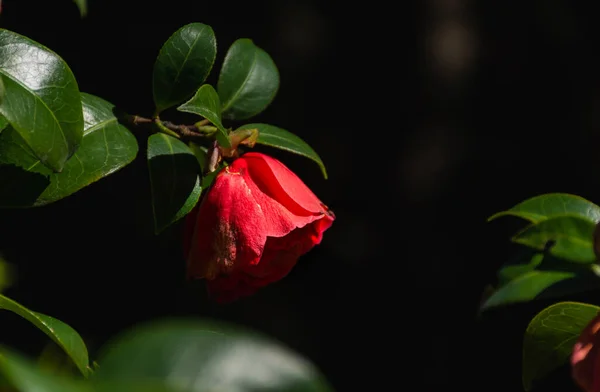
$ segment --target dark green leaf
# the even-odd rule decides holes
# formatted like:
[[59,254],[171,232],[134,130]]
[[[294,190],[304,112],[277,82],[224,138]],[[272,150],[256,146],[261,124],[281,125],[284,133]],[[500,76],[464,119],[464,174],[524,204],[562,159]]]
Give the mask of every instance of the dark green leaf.
[[87,13],[87,0],[74,0],[74,1],[78,8],[80,12],[81,17],[85,17]]
[[89,385],[82,382],[60,377],[42,370],[29,360],[14,352],[4,347],[0,348],[0,378],[3,382],[2,387],[7,388],[6,383],[20,392],[91,392],[92,390]]
[[216,38],[211,27],[201,23],[191,23],[177,30],[163,45],[156,60],[153,71],[153,94],[157,113],[182,102],[190,97],[205,81],[213,65],[216,55]]
[[0,29],[0,74],[4,87],[4,95],[0,103],[0,112],[20,135],[35,155],[42,163],[55,171],[61,171],[67,161],[73,154],[81,142],[83,134],[83,120],[81,99],[76,80],[68,66],[58,55],[36,42],[8,30]]
[[2,116],[0,114],[0,132],[6,128],[9,124],[7,120]]
[[575,216],[558,216],[528,226],[515,235],[512,240],[517,243],[531,247],[538,250],[543,250],[548,247],[551,254],[562,259],[578,263],[592,263],[596,260],[593,248],[593,233],[596,226],[591,220]]
[[501,287],[490,296],[480,308],[483,310],[498,306],[521,302],[527,302],[539,297],[540,294],[558,282],[573,278],[577,275],[573,272],[557,271],[540,271],[534,270],[523,274],[507,283]]
[[293,392],[328,391],[332,390],[325,379],[314,366],[293,352],[262,336],[229,326],[221,326],[211,323],[186,321],[170,321],[135,328],[107,345],[99,359],[101,366],[94,374],[93,380],[118,380],[153,381],[158,385],[163,384],[179,391],[262,391]]
[[[127,128],[119,124],[113,112],[115,106],[100,98],[89,94],[81,93],[85,126],[84,136],[80,148],[66,163],[61,173],[53,173],[40,164],[27,147],[17,132],[10,128],[0,134],[0,181],[3,191],[0,195],[0,206],[13,207],[39,206],[51,203],[66,197],[100,179],[113,173],[130,163],[137,156],[138,148],[136,139]],[[1,166],[1,164],[11,164],[15,166]]]
[[259,133],[257,143],[288,151],[309,158],[318,164],[325,178],[327,178],[327,173],[324,165],[320,157],[307,143],[294,134],[281,128],[263,123],[254,123],[244,125],[238,128],[238,130],[245,129],[258,129]]
[[199,167],[197,160],[194,154],[186,144],[175,138],[161,133],[157,133],[150,136],[148,140],[148,161],[152,192],[152,202],[155,227],[155,233],[157,234],[173,223],[185,216],[198,202],[202,189],[200,184]]
[[222,162],[216,169],[216,170],[210,173],[205,174],[201,181],[202,189],[207,189],[211,186],[219,172],[228,165]]
[[17,353],[4,347],[0,347],[0,391],[7,391],[34,392],[135,392],[139,391],[148,392],[181,392],[181,389],[177,389],[169,388],[163,385],[155,385],[151,383],[140,381],[112,382],[84,382],[80,380],[75,380],[62,376],[62,377],[38,366],[33,362]]
[[530,248],[523,248],[516,256],[516,257],[503,265],[498,272],[498,285],[502,286],[522,275],[536,269],[540,264],[544,258],[544,254],[543,253]]
[[208,155],[208,151],[207,147],[202,146],[198,144],[191,142],[188,145],[191,151],[193,152],[197,159],[199,164],[201,173],[204,173],[205,167],[207,163]]
[[85,344],[79,334],[72,328],[68,325],[54,318],[29,310],[18,303],[0,294],[0,309],[4,309],[13,312],[22,317],[34,325],[47,335],[64,350],[84,376],[89,375],[89,362],[87,349]]
[[178,107],[177,110],[190,113],[196,114],[205,118],[218,128],[217,129],[216,138],[221,146],[227,148],[231,147],[227,131],[222,124],[221,119],[221,106],[219,97],[217,93],[211,85],[205,84],[199,88],[195,95],[187,102]]
[[4,260],[0,253],[0,293],[10,286],[13,282],[13,271],[11,266]]
[[525,391],[530,391],[535,382],[545,377],[560,366],[566,363],[572,352],[573,346],[581,332],[598,313],[600,307],[588,304],[572,302],[560,302],[543,310],[534,317],[529,324],[524,336],[523,349],[523,363],[522,380]]
[[600,207],[589,201],[579,196],[563,193],[552,193],[534,197],[520,203],[508,210],[500,212],[490,217],[488,221],[507,215],[519,217],[534,223],[538,223],[544,220],[562,215],[572,215],[586,218],[596,223],[600,220]]
[[233,120],[242,120],[247,119],[263,111],[273,100],[279,87],[279,73],[272,59],[265,51],[258,47],[249,39],[238,39],[232,44],[227,53],[218,79],[217,90],[223,106],[223,118]]

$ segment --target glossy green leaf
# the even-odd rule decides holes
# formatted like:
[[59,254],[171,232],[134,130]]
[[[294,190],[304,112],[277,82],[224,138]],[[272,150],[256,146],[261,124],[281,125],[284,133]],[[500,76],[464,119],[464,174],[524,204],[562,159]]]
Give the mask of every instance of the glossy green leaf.
[[38,367],[30,360],[4,347],[0,347],[0,377],[2,390],[7,390],[7,384],[19,392],[92,392],[90,385],[63,377],[59,377],[43,370]]
[[540,294],[558,282],[573,278],[577,275],[573,272],[557,271],[542,271],[534,270],[523,274],[510,281],[501,287],[490,296],[481,307],[482,310],[514,303],[525,302],[538,298]]
[[78,8],[80,12],[81,17],[85,17],[87,14],[87,0],[74,0],[74,1]]
[[177,110],[190,113],[196,114],[205,118],[218,128],[217,129],[216,138],[221,146],[227,148],[231,147],[227,131],[222,124],[221,119],[221,105],[219,97],[217,93],[211,85],[205,84],[199,88],[195,95],[187,102],[178,107]]
[[305,142],[293,133],[281,128],[267,124],[259,123],[245,124],[237,129],[258,129],[259,133],[257,143],[273,147],[280,149],[303,156],[312,160],[318,164],[325,178],[327,178],[327,173],[324,164],[318,154]]
[[36,42],[8,30],[0,29],[0,75],[4,88],[4,95],[0,103],[0,112],[20,135],[37,158],[45,165],[57,172],[61,171],[69,158],[74,154],[82,140],[83,132],[83,120],[81,99],[76,80],[68,66],[58,55]]
[[495,290],[485,296],[485,300],[481,307],[481,311],[492,307],[521,302],[525,302],[537,299],[558,298],[600,288],[600,282],[597,271],[599,267],[594,264],[584,264],[572,263],[556,257],[550,254],[524,247],[515,258],[504,264],[498,272],[498,283]]
[[522,380],[524,389],[528,392],[533,387],[535,382],[547,376],[553,371],[568,361],[572,351],[573,346],[581,332],[600,310],[600,307],[584,303],[568,302],[559,302],[541,311],[530,322],[524,335],[523,350]]
[[290,350],[267,338],[248,331],[229,326],[220,326],[214,323],[196,322],[188,320],[157,323],[138,327],[121,336],[108,344],[100,355],[99,360],[101,367],[94,373],[93,380],[120,380],[153,381],[157,384],[163,384],[179,391],[270,391],[285,392],[300,391],[307,392],[328,391],[332,390],[323,376],[311,363]]
[[[115,106],[100,98],[89,94],[81,93],[85,125],[84,136],[80,148],[66,163],[61,173],[53,173],[45,168],[32,154],[19,134],[10,128],[0,134],[0,185],[4,191],[0,195],[0,207],[22,207],[46,205],[61,199],[115,172],[133,161],[138,151],[137,141],[128,129],[119,123],[113,112]],[[1,164],[14,165],[8,167]]]
[[216,38],[211,27],[201,23],[192,23],[182,27],[173,34],[163,45],[156,60],[153,71],[153,94],[157,113],[182,102],[190,97],[205,81],[213,65],[216,55]]
[[87,349],[85,344],[80,336],[73,328],[61,321],[51,317],[30,310],[16,302],[0,294],[0,309],[4,309],[12,312],[22,317],[34,325],[48,336],[64,350],[84,376],[89,375],[89,362]]
[[528,226],[516,234],[512,239],[514,242],[531,247],[538,250],[543,250],[549,246],[549,253],[555,256],[572,262],[589,264],[595,262],[595,256],[593,248],[593,233],[596,226],[591,220],[575,216],[558,216]]
[[538,223],[544,220],[562,215],[571,215],[586,218],[596,223],[600,220],[600,207],[593,203],[579,196],[565,193],[552,193],[534,197],[520,203],[508,210],[495,214],[487,220],[490,221],[503,216],[516,216],[534,223]]
[[147,156],[151,183],[152,203],[156,235],[173,223],[185,216],[195,206],[199,199],[202,190],[200,182],[198,162],[194,154],[186,144],[175,138],[161,133],[157,133],[150,136],[148,140],[148,152]]
[[232,44],[227,53],[218,80],[217,89],[222,105],[223,118],[233,120],[242,120],[247,119],[260,113],[272,102],[279,88],[279,74],[274,62],[266,52],[257,46],[249,39],[238,39]]

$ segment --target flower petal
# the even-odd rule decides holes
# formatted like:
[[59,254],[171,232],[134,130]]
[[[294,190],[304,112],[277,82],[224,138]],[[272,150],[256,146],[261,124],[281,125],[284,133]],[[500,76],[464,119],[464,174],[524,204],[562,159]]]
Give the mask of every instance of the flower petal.
[[325,213],[324,205],[308,187],[303,183],[301,179],[283,164],[279,161],[264,154],[253,152],[247,152],[242,157],[247,163],[250,175],[259,188],[265,193],[282,204],[290,211],[296,215],[300,216],[313,215],[319,215]]

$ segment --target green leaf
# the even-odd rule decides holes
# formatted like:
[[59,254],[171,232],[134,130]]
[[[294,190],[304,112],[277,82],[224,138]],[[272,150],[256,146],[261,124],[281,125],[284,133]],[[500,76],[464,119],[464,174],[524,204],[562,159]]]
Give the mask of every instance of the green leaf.
[[153,71],[153,94],[157,113],[182,102],[190,97],[205,81],[214,63],[216,55],[216,38],[211,27],[201,23],[192,23],[182,27],[173,34],[163,45],[156,60]]
[[[0,194],[0,206],[14,207],[40,206],[54,202],[72,194],[100,179],[115,172],[133,161],[138,151],[137,141],[130,131],[119,123],[113,112],[115,106],[98,97],[82,92],[83,111],[85,127],[82,143],[79,149],[66,163],[61,173],[53,173],[45,168],[33,155],[17,132],[10,128],[0,134],[0,184],[3,190]],[[1,166],[1,164],[13,164],[13,167]]]
[[536,269],[544,259],[545,254],[530,248],[524,248],[511,260],[503,265],[499,270],[497,274],[498,280],[498,284],[500,287],[520,276]]
[[0,293],[4,291],[4,290],[12,285],[13,281],[13,270],[11,266],[4,260],[0,253]]
[[[0,105],[2,101],[5,93],[4,86],[3,81],[2,83],[2,78],[0,78]],[[0,1],[0,8],[1,6],[1,0]]]
[[570,302],[560,302],[543,310],[534,317],[529,324],[524,336],[523,349],[522,381],[525,390],[530,391],[535,382],[545,377],[560,366],[566,363],[571,354],[573,346],[584,328],[598,313],[600,307],[584,303]]
[[[525,302],[538,298],[546,290],[557,283],[568,279],[572,279],[576,276],[575,272],[555,271],[542,271],[534,270],[523,274],[507,283],[497,290],[487,299],[481,307],[482,311],[490,308],[514,303]],[[547,297],[553,297],[552,295]]]
[[221,106],[219,97],[217,93],[211,85],[205,84],[199,88],[195,95],[188,101],[177,108],[180,111],[196,114],[205,118],[218,128],[217,129],[216,138],[221,146],[227,148],[231,147],[227,131],[222,124],[221,119]]
[[0,386],[5,387],[1,390],[8,390],[6,384],[19,391],[24,392],[92,392],[90,386],[81,382],[58,376],[42,370],[29,360],[7,348],[3,347],[0,350]]
[[529,221],[533,223],[538,223],[545,220],[562,215],[572,215],[586,218],[596,223],[600,220],[600,207],[593,203],[579,196],[565,193],[552,193],[534,197],[520,203],[508,210],[497,213],[488,218],[488,222],[503,216],[515,216]]
[[169,388],[163,385],[155,385],[151,383],[140,381],[112,382],[85,382],[58,375],[38,366],[32,361],[9,349],[0,346],[0,390],[5,391],[38,392],[130,392],[134,391],[153,392],[180,392],[180,389]]
[[151,183],[152,203],[156,235],[173,223],[185,216],[195,206],[199,199],[202,190],[200,182],[198,162],[194,154],[186,144],[175,138],[161,133],[157,133],[150,136],[148,140],[148,152],[147,156]]
[[20,135],[36,157],[45,165],[57,172],[61,171],[67,161],[74,153],[81,142],[83,134],[83,122],[81,98],[75,78],[68,66],[58,55],[36,42],[8,30],[0,29],[0,75],[4,88],[4,95],[0,103],[0,112]]
[[94,374],[91,380],[118,380],[153,381],[158,385],[162,384],[179,391],[267,391],[290,392],[295,391],[312,392],[333,391],[323,376],[313,365],[292,351],[263,336],[231,326],[222,326],[212,323],[188,321],[170,321],[145,325],[132,330],[109,343],[100,354],[99,361],[102,365]]
[[206,164],[207,164],[208,154],[208,148],[204,146],[197,144],[193,142],[189,142],[188,145],[190,149],[196,157],[197,158],[201,173],[204,173]]
[[591,220],[575,216],[558,216],[528,226],[516,234],[511,241],[539,250],[543,250],[550,245],[549,253],[555,256],[572,262],[589,264],[595,262],[595,256],[593,248],[593,233],[596,226]]
[[5,129],[9,125],[8,120],[7,120],[2,116],[0,116],[0,132]]
[[205,171],[205,166],[207,162],[208,149],[206,147],[190,142],[189,145],[190,148],[196,157],[198,161],[201,171],[201,173],[205,173],[202,177],[201,182],[201,188],[204,190],[209,188],[216,177],[220,170],[227,166],[227,162],[223,161],[219,163],[214,171],[206,174]]
[[86,16],[87,14],[87,0],[74,0],[74,1],[78,8],[80,12],[80,14],[82,18]]
[[266,145],[280,149],[303,156],[312,160],[318,164],[325,178],[327,179],[327,173],[324,164],[318,154],[305,142],[293,133],[278,127],[267,124],[259,123],[245,124],[237,129],[258,129],[259,133],[257,141],[258,144]]
[[34,325],[48,336],[65,351],[83,375],[87,377],[89,373],[89,362],[87,349],[85,344],[80,336],[73,328],[61,321],[46,315],[29,310],[18,303],[0,294],[0,309],[4,309],[12,312],[22,317]]
[[217,90],[223,106],[222,110],[223,118],[231,120],[244,120],[256,115],[261,112],[272,102],[279,88],[279,73],[272,59],[265,51],[258,47],[249,39],[238,39],[232,44],[227,53],[217,83]]

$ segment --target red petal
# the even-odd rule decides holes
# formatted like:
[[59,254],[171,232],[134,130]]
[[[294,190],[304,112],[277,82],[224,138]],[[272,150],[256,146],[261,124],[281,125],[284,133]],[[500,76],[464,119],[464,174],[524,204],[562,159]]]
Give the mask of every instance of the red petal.
[[[282,278],[287,275],[296,263],[299,257],[321,241],[323,232],[330,227],[335,217],[297,176],[279,161],[259,153],[246,153],[218,174],[213,185],[203,199],[195,216],[191,214],[186,223],[186,235],[192,238],[184,238],[184,249],[190,247],[187,257],[189,277],[206,278],[209,294],[219,302],[226,302],[254,293],[257,289]],[[194,225],[193,229],[189,227],[189,221]]]
[[268,237],[260,261],[256,264],[245,265],[243,272],[227,275],[222,275],[208,283],[209,295],[220,303],[229,302],[239,298],[253,294],[260,288],[280,280],[290,273],[301,255],[307,252],[320,242],[323,233],[332,223],[332,219],[326,217],[300,228],[296,229],[284,237]]
[[326,213],[322,203],[316,196],[296,175],[281,162],[264,154],[253,152],[249,152],[244,154],[241,158],[247,161],[250,175],[261,190],[272,198],[278,201],[294,214],[300,216],[312,215]]
[[248,174],[247,165],[243,159],[239,159],[218,175],[211,189],[201,203],[197,216],[194,238],[188,260],[189,272],[193,277],[213,279],[220,273],[230,273],[246,265],[258,263],[268,237],[283,237],[297,227],[312,222],[316,217],[298,217],[292,214],[282,205],[261,191]]

